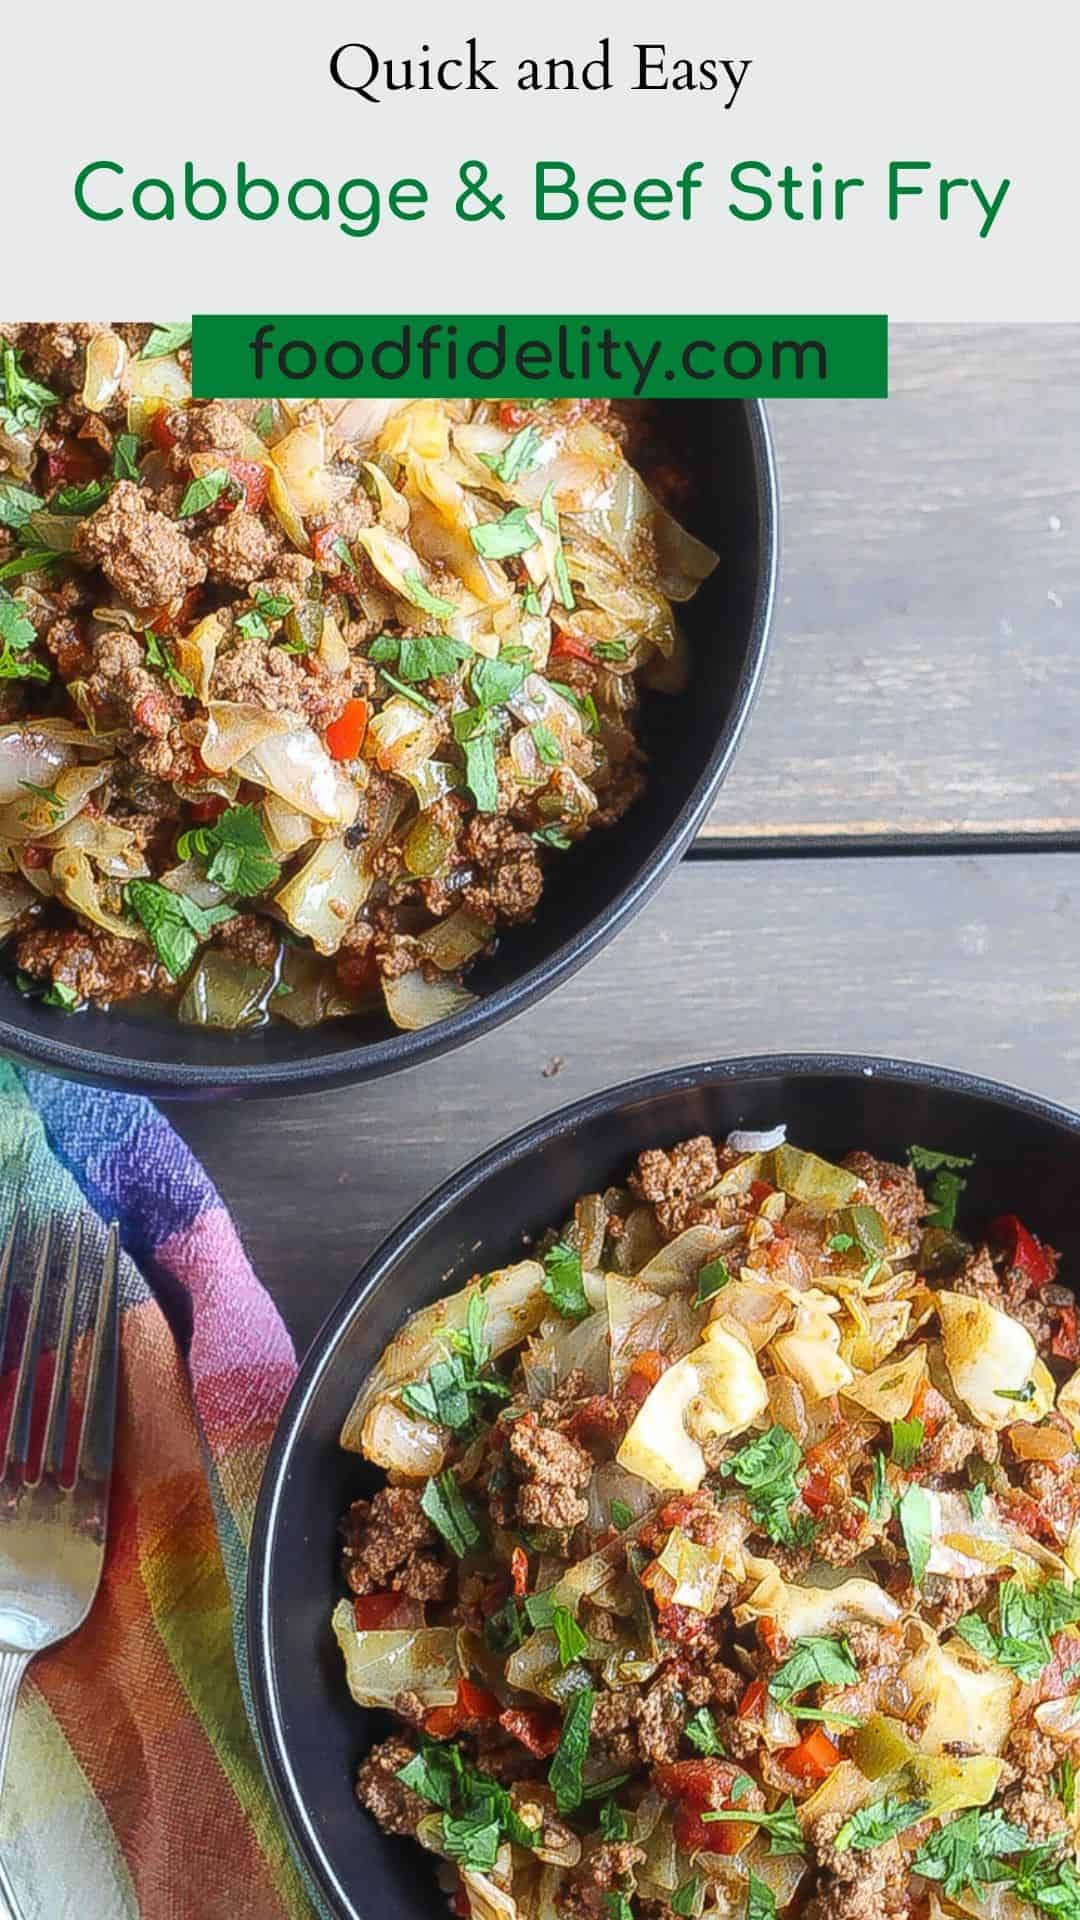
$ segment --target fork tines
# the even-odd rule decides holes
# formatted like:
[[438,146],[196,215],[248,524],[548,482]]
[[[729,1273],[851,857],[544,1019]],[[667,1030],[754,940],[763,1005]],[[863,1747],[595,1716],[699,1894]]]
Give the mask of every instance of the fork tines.
[[[118,1227],[114,1221],[109,1230],[99,1278],[88,1283],[96,1294],[92,1340],[83,1396],[83,1412],[71,1476],[62,1480],[65,1459],[70,1457],[69,1425],[77,1298],[87,1265],[82,1252],[83,1217],[77,1217],[62,1277],[58,1282],[59,1306],[53,1368],[40,1460],[35,1472],[31,1470],[31,1438],[36,1392],[41,1371],[41,1353],[50,1297],[51,1222],[46,1228],[34,1261],[11,1415],[0,1461],[0,1479],[16,1475],[22,1485],[36,1487],[45,1476],[57,1484],[74,1485],[81,1479],[106,1482],[111,1467],[118,1368]],[[21,1234],[21,1217],[17,1214],[0,1255],[0,1363],[6,1342],[15,1282],[16,1246]],[[23,1255],[29,1266],[29,1249]]]

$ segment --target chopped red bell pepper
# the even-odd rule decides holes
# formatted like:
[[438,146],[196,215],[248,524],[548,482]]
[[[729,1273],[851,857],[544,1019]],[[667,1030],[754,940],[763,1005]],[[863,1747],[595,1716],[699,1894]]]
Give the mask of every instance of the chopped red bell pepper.
[[753,1828],[738,1822],[706,1822],[700,1817],[704,1811],[718,1811],[730,1806],[730,1792],[737,1770],[729,1763],[714,1758],[659,1764],[652,1772],[660,1793],[676,1802],[673,1824],[676,1842],[688,1852],[704,1850],[720,1854],[735,1854],[746,1842]]
[[467,1890],[459,1875],[458,1883],[449,1901],[450,1910],[457,1916],[457,1920],[470,1920],[471,1910]]
[[759,1208],[765,1200],[777,1190],[768,1182],[763,1180],[756,1180],[751,1183],[749,1191],[751,1200],[754,1206]]
[[839,1762],[841,1757],[839,1750],[820,1726],[815,1726],[792,1748],[783,1750],[779,1757],[787,1770],[797,1778],[816,1784],[825,1778]]
[[499,1726],[522,1744],[536,1758],[548,1758],[557,1750],[561,1736],[561,1723],[557,1715],[547,1714],[540,1710],[510,1708],[501,1712],[498,1717]]
[[153,444],[160,452],[167,453],[177,444],[177,437],[170,425],[170,412],[166,406],[161,406],[151,415],[148,426],[149,436]]
[[562,629],[557,629],[550,650],[552,657],[567,657],[576,659],[590,665],[596,665],[596,657],[591,643],[581,636]]
[[[253,515],[259,514],[267,501],[269,478],[267,467],[260,462],[230,458],[223,463],[231,478],[241,490],[247,511]],[[240,503],[234,499],[227,502],[230,507]]]
[[1054,1277],[1056,1263],[1050,1251],[1027,1229],[1015,1214],[998,1216],[987,1229],[987,1240],[992,1249],[1003,1256],[1009,1269],[1019,1273],[1027,1280],[1031,1288],[1038,1288]]
[[513,402],[501,402],[498,407],[498,422],[505,429],[517,429],[533,421],[536,416],[533,408]]
[[527,1554],[521,1546],[514,1546],[511,1556],[511,1574],[514,1593],[516,1598],[523,1599],[528,1589],[529,1567]]
[[365,738],[369,717],[368,701],[358,697],[347,702],[340,716],[327,727],[324,736],[328,752],[336,761],[349,761],[357,756]]
[[765,1650],[775,1657],[778,1653],[784,1637],[778,1628],[774,1619],[770,1616],[764,1616],[758,1619],[757,1626],[758,1637]]
[[829,1504],[830,1490],[830,1482],[828,1476],[821,1471],[810,1475],[802,1484],[801,1495],[804,1503],[811,1513],[819,1516]]
[[379,1630],[402,1603],[402,1596],[399,1592],[385,1591],[355,1597],[353,1603],[355,1625],[358,1631]]
[[751,1682],[746,1689],[738,1705],[737,1714],[738,1718],[756,1718],[763,1713],[767,1696],[766,1681],[758,1679]]
[[425,1715],[423,1723],[424,1731],[436,1738],[450,1738],[470,1722],[478,1721],[488,1723],[497,1721],[500,1713],[500,1703],[494,1694],[464,1676],[458,1681],[456,1702],[452,1705],[434,1708]]
[[636,1356],[632,1363],[623,1389],[624,1395],[640,1404],[644,1402],[652,1388],[665,1370],[667,1363],[663,1355],[656,1350],[648,1350]]

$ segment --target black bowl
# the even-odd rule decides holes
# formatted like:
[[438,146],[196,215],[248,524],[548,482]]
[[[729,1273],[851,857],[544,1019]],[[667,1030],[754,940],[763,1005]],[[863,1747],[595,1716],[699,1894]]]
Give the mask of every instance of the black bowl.
[[534,924],[511,930],[469,976],[478,1001],[462,1013],[420,1033],[394,1033],[382,1016],[335,1022],[304,1033],[279,1020],[245,1034],[206,1032],[121,1007],[111,1012],[90,1010],[68,1018],[21,996],[9,977],[0,976],[0,1052],[73,1077],[158,1095],[201,1097],[303,1091],[385,1075],[452,1049],[507,1019],[559,985],[626,924],[681,855],[710,808],[730,763],[761,677],[774,597],[778,557],[777,482],[764,410],[760,402],[666,402],[664,435],[685,456],[694,478],[687,517],[692,530],[720,551],[721,565],[685,612],[691,655],[691,684],[679,698],[651,694],[643,702],[642,731],[651,766],[647,792],[612,832],[593,835],[564,859],[551,862],[547,887]]
[[356,1806],[351,1783],[375,1719],[352,1705],[328,1618],[338,1595],[337,1527],[348,1501],[373,1485],[357,1458],[341,1453],[336,1437],[356,1391],[405,1313],[464,1283],[470,1275],[520,1256],[523,1235],[532,1238],[564,1216],[575,1196],[621,1178],[638,1151],[704,1131],[721,1137],[734,1127],[764,1128],[784,1120],[794,1141],[836,1156],[856,1146],[899,1158],[911,1142],[976,1156],[960,1221],[1015,1209],[1066,1256],[1066,1274],[1080,1262],[1080,1116],[992,1083],[918,1065],[848,1057],[728,1061],[670,1071],[599,1094],[523,1130],[458,1173],[412,1215],[369,1261],[316,1338],[288,1402],[268,1459],[256,1515],[248,1587],[248,1654],[258,1731],[265,1764],[295,1848],[335,1914],[355,1920],[415,1920],[418,1900],[441,1912],[432,1872],[410,1842],[385,1837]]

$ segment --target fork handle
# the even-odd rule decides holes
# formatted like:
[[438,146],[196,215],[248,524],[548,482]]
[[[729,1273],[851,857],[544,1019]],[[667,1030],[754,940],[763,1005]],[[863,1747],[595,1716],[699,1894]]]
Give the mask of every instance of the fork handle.
[[[31,1656],[26,1653],[3,1649],[0,1653],[0,1794],[3,1788],[16,1705],[22,1680]],[[23,1920],[23,1915],[2,1860],[0,1858],[0,1920]]]

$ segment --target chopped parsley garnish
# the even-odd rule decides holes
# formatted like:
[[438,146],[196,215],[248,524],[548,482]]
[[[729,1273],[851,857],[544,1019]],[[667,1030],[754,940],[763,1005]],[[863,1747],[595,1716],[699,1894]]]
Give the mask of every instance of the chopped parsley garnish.
[[627,643],[622,640],[600,640],[593,643],[593,651],[597,658],[605,662],[620,663],[625,663],[629,656]]
[[610,1841],[625,1840],[628,1836],[628,1824],[625,1815],[612,1796],[601,1805],[599,1813],[599,1829],[603,1838]]
[[[672,1911],[681,1917],[681,1920],[692,1920],[697,1911],[702,1884],[700,1876],[696,1873],[676,1888],[669,1902]],[[763,1914],[760,1920],[767,1920],[767,1916]]]
[[840,1232],[833,1235],[827,1243],[830,1251],[838,1253],[843,1253],[852,1249],[856,1243],[852,1234]]
[[1076,1797],[1076,1772],[1075,1763],[1071,1755],[1066,1754],[1051,1777],[1051,1789],[1070,1815],[1074,1812]]
[[139,441],[134,434],[124,433],[117,436],[114,442],[112,464],[113,478],[137,481],[139,477],[138,458]]
[[451,1350],[447,1358],[433,1363],[425,1380],[405,1386],[400,1397],[409,1410],[455,1432],[464,1432],[473,1424],[478,1396],[486,1395],[505,1400],[509,1390],[499,1376],[483,1377],[492,1356],[485,1332],[487,1304],[481,1292],[474,1292],[469,1301],[465,1329],[454,1329],[448,1337]]
[[922,1843],[912,1862],[914,1869],[926,1879],[940,1883],[945,1897],[956,1901],[967,1887],[976,1892],[980,1885],[1001,1880],[1009,1873],[1001,1867],[1002,1856],[1023,1851],[1031,1844],[1026,1830],[1011,1822],[996,1808],[971,1809],[942,1825]]
[[808,1636],[796,1640],[793,1652],[768,1681],[768,1694],[786,1709],[798,1694],[818,1684],[837,1685],[851,1685],[858,1681],[859,1673],[846,1642],[838,1637]]
[[443,1814],[442,1827],[443,1845],[448,1856],[468,1868],[481,1871],[490,1870],[496,1863],[500,1841],[499,1823],[482,1812],[457,1817]]
[[208,938],[215,925],[234,917],[234,908],[224,905],[203,909],[185,895],[176,893],[156,882],[144,878],[127,882],[123,890],[124,903],[146,929],[159,960],[173,979],[179,979],[194,960],[200,939]]
[[925,1818],[929,1810],[929,1802],[925,1800],[903,1800],[896,1795],[886,1794],[882,1799],[859,1809],[840,1827],[833,1841],[833,1847],[838,1852],[849,1850],[867,1851],[885,1843]]
[[13,483],[0,484],[0,526],[17,530],[25,526],[31,516],[41,508],[43,503],[36,494]]
[[713,1714],[708,1708],[702,1707],[686,1722],[684,1730],[687,1738],[697,1751],[707,1757],[724,1755],[724,1748],[718,1732]]
[[769,1885],[750,1870],[748,1878],[746,1920],[775,1920],[777,1909],[776,1897]]
[[568,1607],[556,1604],[552,1610],[552,1627],[558,1643],[560,1665],[565,1668],[579,1659],[588,1646],[588,1640]]
[[186,488],[177,511],[177,518],[182,519],[193,516],[216,504],[234,484],[231,476],[225,468],[217,468],[193,479]]
[[562,763],[563,756],[558,740],[553,732],[543,723],[538,722],[531,725],[530,732],[540,760],[548,766],[556,766]]
[[570,837],[559,827],[552,825],[534,831],[531,837],[537,844],[557,850],[564,851],[569,849],[573,843]]
[[33,380],[22,370],[19,353],[0,338],[0,429],[13,434],[21,432],[36,433],[41,426],[46,412],[59,404],[59,397],[48,388]]
[[866,1510],[868,1519],[874,1521],[886,1519],[891,1511],[892,1502],[887,1479],[885,1458],[881,1452],[875,1452],[872,1459],[872,1475],[870,1492]]
[[146,360],[172,355],[190,343],[192,336],[192,326],[190,322],[159,324],[153,328],[139,355],[139,359]]
[[47,984],[41,979],[17,969],[14,976],[14,983],[18,991],[26,997],[39,1000],[42,1005],[59,1008],[67,1012],[75,1011],[81,1004],[80,997],[75,989],[60,980],[54,980]]
[[700,1818],[704,1823],[737,1822],[756,1825],[769,1836],[771,1854],[801,1853],[806,1849],[793,1798],[789,1796],[774,1812],[762,1812],[739,1808],[702,1812]]
[[359,578],[359,569],[352,553],[343,535],[337,535],[331,543],[330,550],[346,572]]
[[610,1505],[610,1517],[612,1525],[620,1532],[624,1531],[633,1524],[634,1515],[631,1509],[625,1502],[618,1498],[612,1498]]
[[582,1803],[584,1792],[582,1772],[589,1745],[591,1723],[596,1694],[592,1688],[584,1687],[572,1696],[566,1711],[559,1745],[551,1762],[548,1777],[558,1812],[564,1814],[572,1811]]
[[498,455],[479,451],[477,457],[491,472],[507,486],[512,485],[521,475],[530,471],[535,467],[543,444],[541,436],[533,426],[526,426],[519,430]]
[[414,685],[434,678],[452,676],[460,663],[473,657],[470,647],[444,635],[425,635],[401,637],[383,634],[374,641],[369,650],[369,657],[375,664],[394,663],[402,680]]
[[253,608],[238,618],[236,622],[237,630],[246,638],[260,640],[270,638],[270,622],[284,619],[294,611],[292,601],[284,596],[271,594],[264,589],[259,589],[255,596]]
[[379,669],[382,678],[391,688],[419,710],[434,716],[438,711],[436,704],[426,697],[388,671],[384,666]]
[[932,1509],[929,1495],[922,1485],[908,1485],[900,1499],[897,1510],[915,1588],[921,1588],[930,1558],[932,1540]]
[[1029,1379],[1020,1389],[998,1389],[994,1390],[996,1397],[1024,1404],[1029,1403],[1035,1396],[1036,1389],[1034,1381]]
[[957,1170],[974,1165],[974,1156],[965,1157],[912,1145],[908,1150],[909,1161],[914,1169],[932,1174],[927,1190],[935,1211],[926,1217],[923,1227],[938,1227],[951,1231],[955,1226],[959,1199],[967,1184]]
[[1051,1579],[1029,1592],[1015,1577],[1004,1581],[997,1593],[998,1628],[996,1632],[977,1614],[963,1615],[955,1624],[955,1630],[979,1655],[1009,1669],[1025,1682],[1035,1682],[1053,1655],[1052,1638],[1065,1627],[1080,1622],[1080,1592],[1069,1592],[1059,1580]]
[[484,707],[473,707],[454,715],[451,723],[454,737],[463,748],[465,760],[465,780],[480,812],[497,812],[499,798],[493,735],[499,726],[495,716]]
[[608,1890],[604,1896],[605,1908],[610,1920],[633,1920],[633,1910],[630,1899],[625,1893],[618,1890]]
[[541,517],[544,527],[555,536],[555,550],[552,566],[552,576],[557,596],[563,607],[572,611],[576,604],[571,584],[561,537],[558,514],[554,501],[554,486],[549,486],[544,495],[541,505]]
[[578,711],[589,733],[594,736],[599,733],[600,725],[598,712],[595,701],[591,693],[581,694],[567,684],[551,680],[548,684]]
[[419,1750],[396,1774],[405,1786],[443,1813],[443,1840],[448,1854],[464,1866],[481,1870],[494,1864],[500,1842],[505,1838],[527,1849],[535,1846],[536,1834],[515,1812],[507,1790],[471,1765],[452,1742],[423,1739]]
[[697,1289],[691,1305],[695,1308],[702,1306],[705,1302],[731,1283],[732,1277],[723,1259],[718,1257],[703,1266],[699,1271]]
[[448,1470],[427,1480],[421,1499],[421,1509],[458,1558],[462,1557],[478,1544],[481,1534],[475,1515],[464,1497],[453,1473]]
[[520,689],[530,670],[529,660],[508,659],[504,653],[493,659],[478,657],[471,671],[470,682],[474,697],[481,708],[492,708],[505,705]]
[[264,400],[259,406],[254,417],[254,429],[264,441],[274,429],[274,417],[272,405]]
[[67,556],[60,552],[48,549],[36,548],[23,551],[0,565],[0,580],[17,577],[49,567],[63,562]]
[[793,1522],[790,1509],[800,1493],[795,1473],[802,1461],[801,1451],[794,1437],[783,1427],[775,1424],[719,1465],[719,1472],[724,1477],[732,1476],[745,1494],[755,1522],[771,1540],[785,1545],[805,1544],[813,1535],[815,1524],[808,1514]]
[[987,1490],[986,1483],[980,1480],[975,1483],[966,1493],[969,1509],[973,1518],[978,1519],[983,1512]]
[[489,1648],[495,1653],[509,1653],[521,1645],[525,1637],[522,1622],[522,1611],[516,1599],[512,1596],[486,1619],[484,1629],[484,1638]]
[[146,629],[144,635],[145,650],[147,663],[161,672],[167,683],[184,697],[192,698],[196,697],[196,690],[189,678],[176,668],[171,656],[158,636],[150,629]]
[[925,1431],[924,1422],[917,1416],[910,1419],[894,1419],[891,1423],[891,1457],[894,1463],[903,1470],[913,1466],[923,1442]]
[[432,593],[426,586],[420,573],[414,569],[404,572],[403,581],[407,598],[416,606],[433,617],[443,619],[452,617],[458,610],[456,604]]
[[280,867],[272,858],[260,818],[253,805],[229,806],[212,824],[191,829],[180,836],[177,850],[182,860],[197,856],[206,862],[207,879],[231,893],[247,896],[263,892],[280,877]]
[[112,482],[107,480],[95,479],[82,484],[60,488],[49,502],[49,510],[62,515],[85,516],[101,505],[110,493]]
[[558,1242],[544,1254],[543,1264],[545,1271],[543,1291],[563,1318],[577,1321],[585,1317],[590,1310],[584,1287],[581,1259],[577,1251],[563,1242]]
[[515,556],[529,550],[538,544],[539,536],[529,520],[526,508],[517,505],[497,520],[476,523],[469,529],[473,546],[482,557],[495,560]]
[[35,630],[22,602],[15,599],[4,589],[0,587],[0,679],[31,679],[46,681],[50,678],[49,669],[40,661],[24,657],[36,638]]

